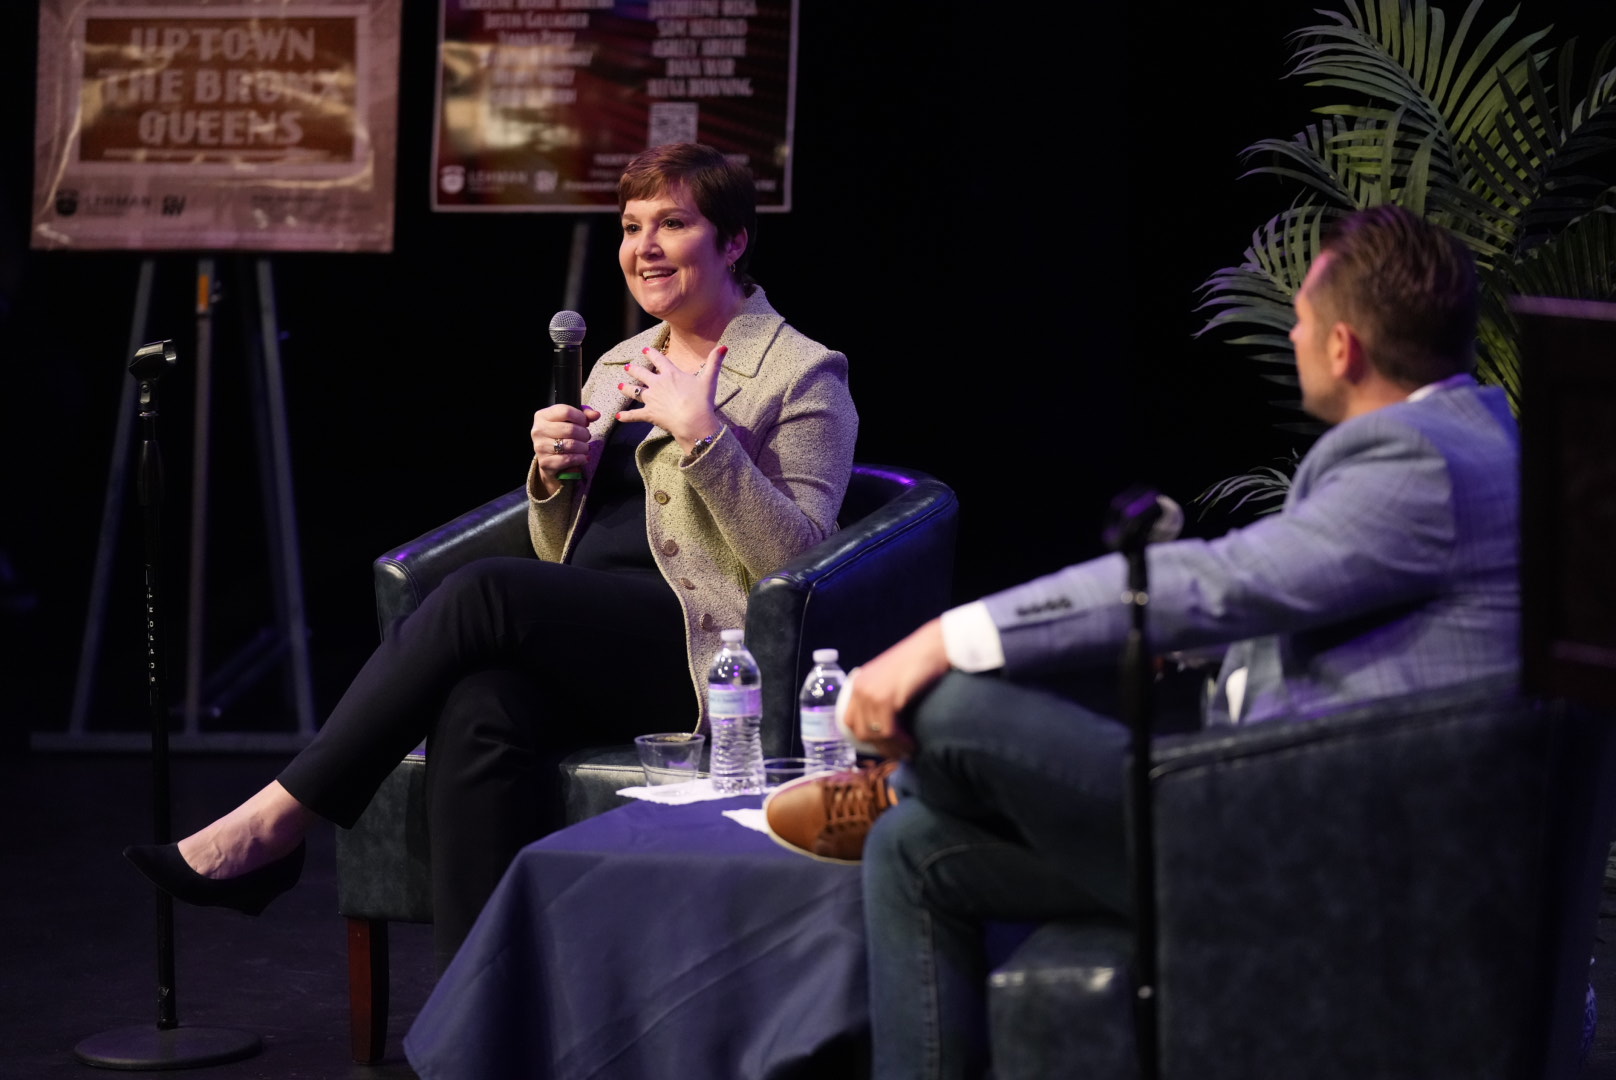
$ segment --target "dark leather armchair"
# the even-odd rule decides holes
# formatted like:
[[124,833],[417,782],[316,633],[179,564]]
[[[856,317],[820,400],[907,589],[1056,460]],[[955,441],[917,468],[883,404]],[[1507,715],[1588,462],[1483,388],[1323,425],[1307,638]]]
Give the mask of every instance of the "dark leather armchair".
[[[1576,1076],[1592,937],[1611,828],[1612,729],[1609,718],[1521,697],[1510,684],[1487,684],[1398,699],[1304,722],[1215,730],[1159,740],[1151,776],[1156,838],[1160,1076],[1167,1079],[1399,1077],[1535,1078]],[[1121,1078],[1138,1076],[1130,931],[1117,924],[1052,923],[1039,928],[989,979],[990,1032],[997,1080],[1074,1076]]]
[[[936,478],[905,469],[856,464],[839,516],[842,529],[754,586],[748,602],[745,637],[761,668],[764,691],[763,741],[766,756],[786,756],[797,752],[796,696],[817,647],[838,647],[846,667],[868,659],[949,605],[958,510],[955,494]],[[390,775],[353,829],[337,832],[338,911],[348,919],[352,1051],[356,1061],[371,1062],[380,1059],[388,1011],[387,923],[431,921],[429,858],[424,815],[424,758],[412,754]],[[409,614],[448,573],[472,559],[500,555],[531,555],[524,490],[517,489],[378,559],[374,563],[378,616],[383,632],[398,618]],[[644,780],[632,745],[580,750],[560,762],[566,821],[574,822],[624,803],[614,792]]]

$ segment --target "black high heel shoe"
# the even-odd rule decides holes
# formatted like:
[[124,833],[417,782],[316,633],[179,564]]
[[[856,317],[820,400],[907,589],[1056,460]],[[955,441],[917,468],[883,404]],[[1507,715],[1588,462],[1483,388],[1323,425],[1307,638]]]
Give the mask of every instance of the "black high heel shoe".
[[124,849],[123,854],[144,876],[175,899],[196,906],[226,907],[251,916],[259,915],[272,900],[295,885],[300,878],[305,860],[305,844],[301,841],[295,849],[280,859],[233,878],[219,879],[208,878],[194,871],[179,852],[177,844],[131,846]]

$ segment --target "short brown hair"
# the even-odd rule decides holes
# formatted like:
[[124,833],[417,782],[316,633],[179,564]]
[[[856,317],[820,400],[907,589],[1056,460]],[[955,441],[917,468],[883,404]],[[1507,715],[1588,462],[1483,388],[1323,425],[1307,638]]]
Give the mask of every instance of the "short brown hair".
[[683,186],[690,191],[701,214],[716,225],[719,250],[744,231],[748,244],[733,265],[737,279],[748,282],[747,271],[756,241],[756,186],[749,168],[734,163],[712,147],[697,143],[670,143],[650,148],[636,156],[627,166],[619,182],[619,207],[621,212],[631,199],[650,199],[674,186]]
[[1415,388],[1471,369],[1478,317],[1478,290],[1474,259],[1468,248],[1453,234],[1398,206],[1388,204],[1354,212],[1340,222],[1326,240],[1321,251],[1332,256],[1318,275],[1312,300],[1330,322],[1343,321],[1351,325],[1363,340],[1368,359],[1384,377]]

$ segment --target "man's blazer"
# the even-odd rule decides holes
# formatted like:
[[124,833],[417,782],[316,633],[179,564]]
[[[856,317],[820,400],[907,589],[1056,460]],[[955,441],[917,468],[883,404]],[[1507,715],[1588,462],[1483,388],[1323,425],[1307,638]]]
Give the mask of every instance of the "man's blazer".
[[[1207,719],[1229,719],[1228,680],[1244,671],[1240,722],[1313,714],[1329,708],[1519,670],[1519,446],[1517,429],[1503,393],[1462,377],[1439,384],[1429,394],[1345,421],[1321,437],[1299,466],[1282,511],[1213,541],[1185,540],[1154,546],[1147,551],[1149,639],[1160,652],[1230,644]],[[1108,555],[998,594],[984,601],[1000,633],[1008,673],[1116,661],[1131,618],[1120,597],[1126,581],[1122,557]]]

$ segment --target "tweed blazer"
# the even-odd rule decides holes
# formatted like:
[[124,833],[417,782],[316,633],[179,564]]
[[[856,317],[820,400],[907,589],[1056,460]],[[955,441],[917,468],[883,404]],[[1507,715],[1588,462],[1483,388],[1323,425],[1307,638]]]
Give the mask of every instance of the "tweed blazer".
[[[762,289],[755,287],[719,340],[728,350],[718,380],[714,403],[725,430],[701,456],[688,459],[668,432],[655,425],[635,450],[635,460],[645,488],[648,541],[658,568],[679,599],[685,618],[688,667],[700,706],[699,723],[706,721],[706,668],[720,644],[720,631],[743,626],[751,585],[833,532],[851,472],[858,418],[847,388],[847,359],[796,331],[770,306]],[[528,477],[529,525],[534,551],[544,560],[565,561],[571,554],[592,481],[617,413],[634,403],[616,387],[625,380],[624,363],[641,361],[644,347],[663,347],[670,329],[664,322],[614,347],[596,362],[583,388],[583,400],[602,414],[592,426],[584,478],[547,498],[533,462]]]
[[[1504,394],[1463,378],[1442,383],[1426,397],[1384,407],[1341,423],[1319,439],[1299,466],[1282,511],[1214,541],[1183,540],[1147,549],[1151,646],[1163,651],[1229,644],[1207,720],[1227,720],[1229,676],[1245,670],[1241,722],[1305,716],[1349,704],[1519,671],[1519,440]],[[1118,599],[1126,579],[1122,557],[1109,555],[993,596],[984,601],[1000,633],[1008,671],[1074,663],[1115,663],[1129,627],[1129,611]]]

